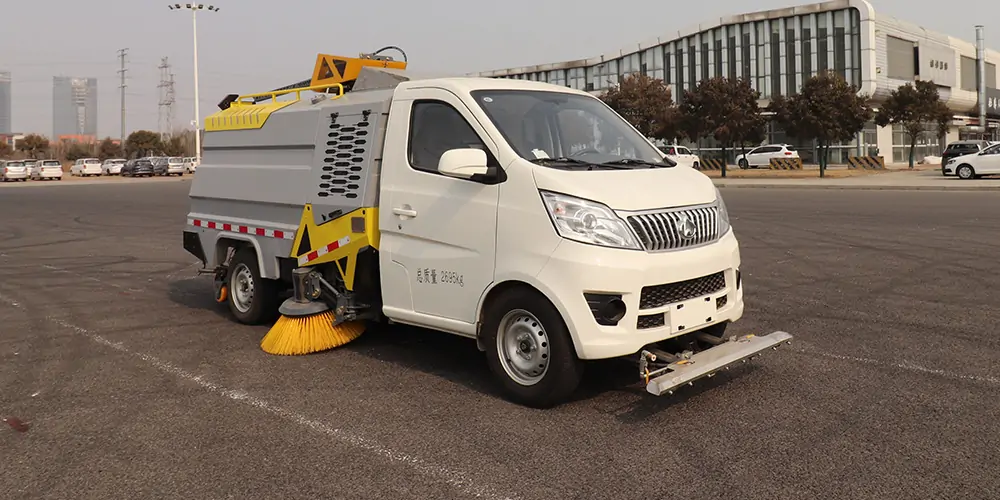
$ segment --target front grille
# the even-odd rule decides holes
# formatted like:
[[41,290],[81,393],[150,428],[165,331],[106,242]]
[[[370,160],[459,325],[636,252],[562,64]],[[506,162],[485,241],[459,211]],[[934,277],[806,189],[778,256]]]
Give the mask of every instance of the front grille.
[[628,222],[637,235],[647,251],[660,251],[684,248],[709,243],[717,239],[719,235],[719,212],[716,206],[705,206],[703,207],[664,211],[628,216]]
[[643,287],[640,298],[640,309],[651,309],[707,295],[723,290],[726,285],[724,272],[719,272],[698,278],[672,283]]

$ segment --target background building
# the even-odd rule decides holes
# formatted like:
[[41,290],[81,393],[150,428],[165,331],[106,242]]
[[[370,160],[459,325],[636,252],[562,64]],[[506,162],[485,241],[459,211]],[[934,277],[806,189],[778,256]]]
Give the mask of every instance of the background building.
[[61,136],[97,136],[97,78],[83,78],[56,76],[53,80],[53,101],[52,105],[53,117],[53,138]]
[[[930,134],[916,145],[916,159],[939,154],[948,141],[970,138],[1000,139],[1000,91],[996,90],[998,51],[985,50],[985,88],[979,93],[976,43],[929,31],[919,26],[876,13],[866,0],[837,0],[828,2],[726,17],[589,59],[481,72],[477,76],[538,80],[597,93],[603,91],[626,74],[640,72],[662,79],[670,86],[675,102],[683,98],[681,90],[694,88],[698,81],[713,77],[746,78],[762,95],[761,106],[767,105],[773,96],[795,94],[806,79],[824,69],[834,70],[870,97],[875,109],[894,88],[917,79],[932,80],[938,85],[941,98],[956,115],[947,133],[940,138]],[[899,126],[879,128],[872,123],[853,141],[832,147],[833,161],[845,162],[847,157],[876,150],[890,162],[904,162],[908,156],[908,141]],[[771,124],[767,143],[790,143],[809,151],[815,144],[803,144],[789,138],[778,128]],[[978,104],[986,101],[986,120],[980,120]],[[700,144],[702,150],[716,149],[710,138]],[[969,34],[975,37],[974,25],[969,25]]]
[[0,71],[0,134],[10,134],[12,131],[12,82],[10,72]]

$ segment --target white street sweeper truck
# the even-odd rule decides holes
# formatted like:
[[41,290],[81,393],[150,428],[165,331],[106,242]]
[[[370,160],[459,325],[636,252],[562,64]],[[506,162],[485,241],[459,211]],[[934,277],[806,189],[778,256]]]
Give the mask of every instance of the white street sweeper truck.
[[305,354],[335,347],[357,338],[370,323],[385,322],[413,325],[467,337],[477,342],[509,398],[528,406],[545,407],[565,401],[577,387],[585,361],[624,356],[635,360],[648,393],[662,395],[792,340],[788,332],[739,336],[724,333],[744,312],[740,251],[724,201],[710,179],[696,170],[678,167],[625,120],[597,98],[585,92],[534,81],[462,77],[418,78],[406,72],[406,63],[378,53],[349,58],[319,54],[312,79],[267,93],[227,97],[205,123],[204,158],[192,183],[184,248],[204,263],[203,273],[214,274],[216,301],[225,302],[238,322],[260,325],[280,316],[260,346],[273,354]]

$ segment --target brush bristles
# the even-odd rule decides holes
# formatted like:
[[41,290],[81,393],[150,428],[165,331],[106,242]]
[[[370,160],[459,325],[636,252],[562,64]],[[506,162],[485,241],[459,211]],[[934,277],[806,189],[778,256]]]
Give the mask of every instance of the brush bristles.
[[365,325],[363,321],[344,323],[333,327],[334,315],[330,310],[316,315],[301,317],[291,317],[281,316],[263,339],[260,345],[265,352],[278,355],[299,355],[312,353],[330,349],[343,345],[359,337],[365,330]]

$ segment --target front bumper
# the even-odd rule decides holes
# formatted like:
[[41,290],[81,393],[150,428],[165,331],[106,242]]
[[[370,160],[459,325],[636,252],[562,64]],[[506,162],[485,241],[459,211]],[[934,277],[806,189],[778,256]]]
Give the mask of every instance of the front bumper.
[[[578,356],[583,359],[602,359],[632,354],[649,344],[697,331],[715,324],[739,320],[743,312],[743,289],[739,273],[740,257],[737,239],[731,231],[713,244],[686,250],[657,253],[612,249],[562,240],[537,278],[562,314],[575,343]],[[616,322],[598,318],[591,305],[610,294],[619,296],[625,305],[625,314]],[[646,287],[644,305],[639,307]]]
[[954,165],[942,165],[942,174],[945,175],[953,175],[955,174],[954,169]]

